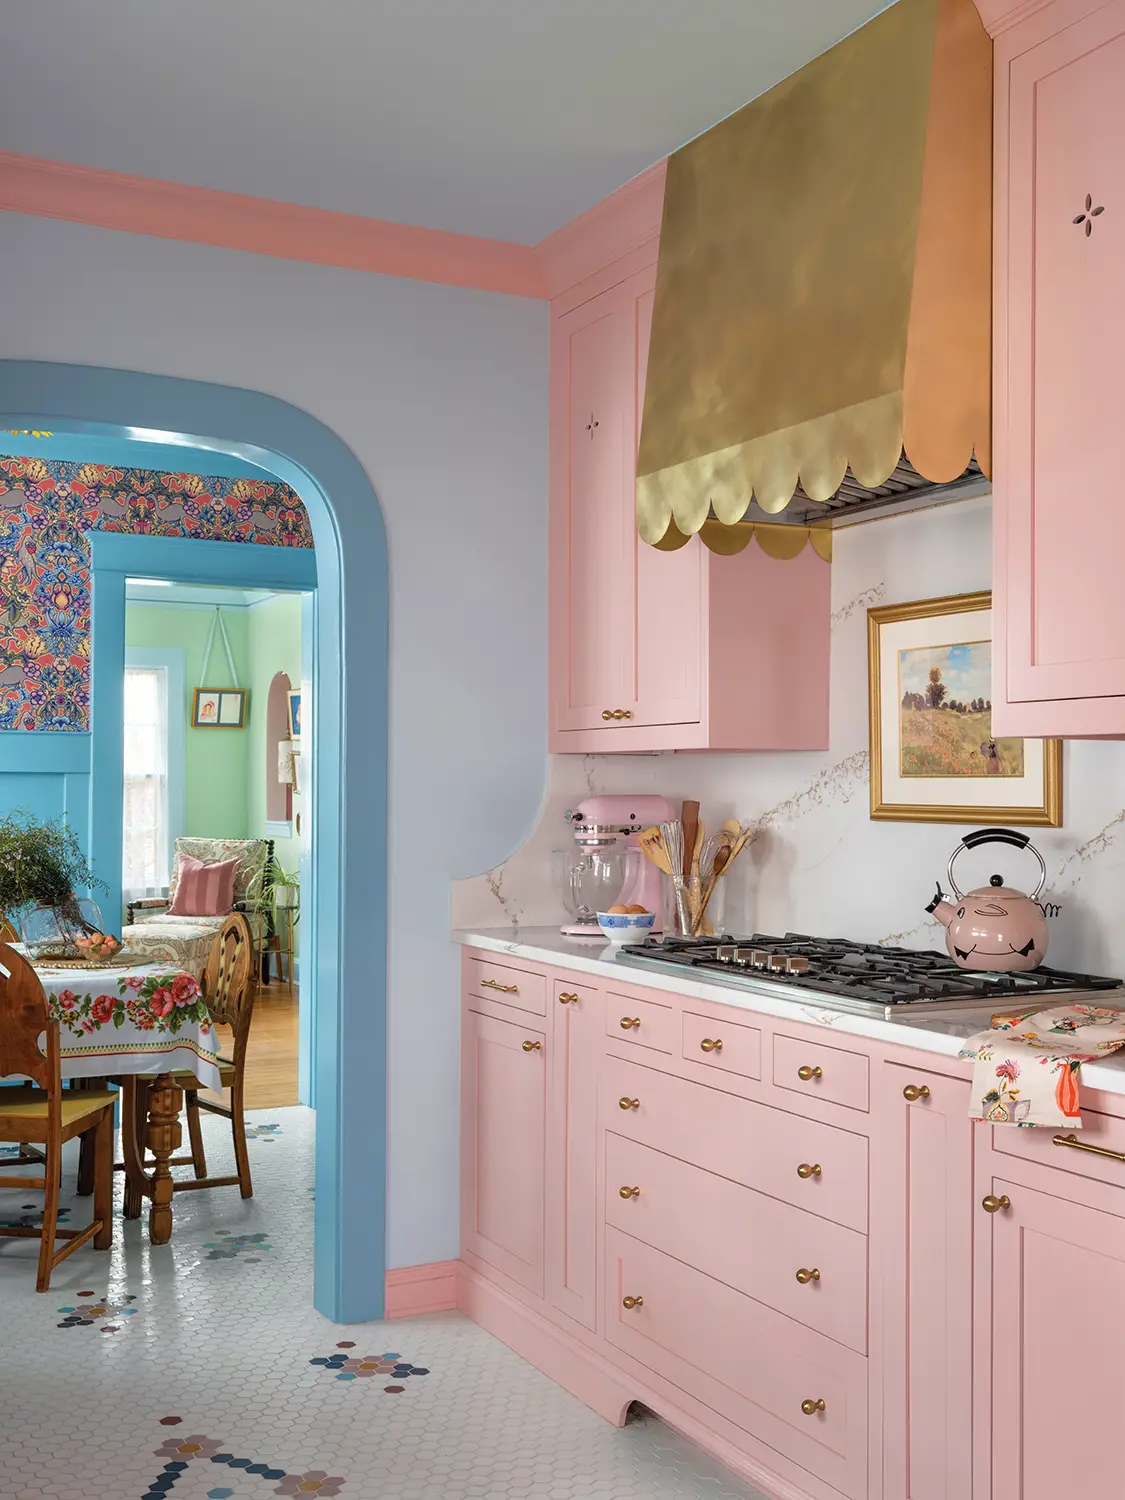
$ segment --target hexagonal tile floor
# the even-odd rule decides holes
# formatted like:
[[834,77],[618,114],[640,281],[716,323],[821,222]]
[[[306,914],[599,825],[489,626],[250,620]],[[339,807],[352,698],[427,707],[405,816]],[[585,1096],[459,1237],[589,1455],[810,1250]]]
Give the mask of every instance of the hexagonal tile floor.
[[[274,1496],[341,1496],[343,1500],[763,1500],[651,1416],[615,1430],[473,1323],[453,1313],[344,1328],[324,1320],[311,1306],[313,1113],[296,1108],[261,1112],[255,1124],[280,1126],[249,1140],[256,1197],[244,1202],[233,1188],[177,1197],[172,1246],[152,1249],[140,1224],[116,1221],[114,1249],[102,1255],[84,1247],[58,1269],[48,1294],[34,1293],[35,1241],[0,1239],[0,1387],[4,1422],[0,1446],[0,1494],[7,1500],[259,1500]],[[205,1119],[209,1166],[216,1175],[233,1169],[226,1122]],[[17,1189],[0,1191],[0,1219],[20,1221],[41,1213],[41,1195]],[[74,1198],[74,1155],[63,1174],[70,1225],[87,1222],[89,1201]]]

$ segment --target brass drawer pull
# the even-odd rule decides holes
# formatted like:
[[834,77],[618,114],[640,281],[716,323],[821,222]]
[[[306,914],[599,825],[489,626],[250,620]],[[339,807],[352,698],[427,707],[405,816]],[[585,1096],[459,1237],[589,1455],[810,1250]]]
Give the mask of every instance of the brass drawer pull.
[[822,1176],[822,1169],[820,1163],[814,1164],[802,1163],[797,1168],[797,1176],[803,1180]]
[[801,1410],[807,1416],[813,1416],[826,1410],[826,1404],[822,1398],[817,1400],[807,1399],[801,1403]]
[[928,1085],[922,1085],[908,1084],[903,1089],[903,1097],[908,1102],[915,1102],[921,1099],[929,1099],[931,1095],[931,1091]]
[[628,720],[632,718],[632,711],[623,709],[609,710],[607,709],[602,711],[601,718],[605,721],[613,721]]
[[1068,1147],[1105,1157],[1120,1162],[1125,1162],[1125,1153],[1121,1153],[1081,1141],[1073,1134],[1067,1135],[1055,1135],[1052,1139],[1055,1146]]
[[821,1277],[819,1269],[814,1267],[810,1269],[804,1268],[797,1270],[796,1275],[797,1282],[803,1285],[819,1281]]
[[609,721],[613,719],[613,711],[607,709],[602,711],[601,718],[602,716],[603,721]]
[[560,992],[558,996],[559,1002],[563,1004],[571,1004],[578,1003],[580,998],[578,993],[568,992]]
[[636,1018],[622,1017],[620,1023],[621,1028],[626,1030],[633,1029],[639,1029],[641,1022],[640,1018]]
[[803,1065],[798,1070],[798,1076],[801,1081],[808,1081],[821,1079],[823,1075],[823,1069],[819,1066],[813,1066]]
[[619,1196],[623,1199],[634,1199],[639,1197],[641,1191],[639,1186],[622,1186],[619,1190]]
[[635,1098],[631,1099],[623,1095],[619,1100],[619,1108],[623,1110],[634,1110],[639,1108],[641,1102],[639,1098]]
[[722,1039],[717,1039],[703,1038],[700,1044],[702,1050],[709,1053],[714,1052],[721,1052],[723,1045]]
[[982,1201],[982,1206],[987,1213],[994,1214],[1011,1206],[1011,1201],[1007,1194],[999,1197],[989,1194]]
[[519,992],[518,985],[514,984],[510,985],[505,985],[493,980],[485,980],[480,982],[481,987],[489,988],[504,993],[512,993],[514,994]]
[[529,1053],[533,1051],[537,1051],[542,1049],[542,1041],[523,1040],[522,1049],[525,1053]]
[[622,1306],[627,1310],[631,1310],[635,1308],[643,1307],[643,1297],[639,1296],[635,1297],[631,1296],[625,1296],[622,1301]]

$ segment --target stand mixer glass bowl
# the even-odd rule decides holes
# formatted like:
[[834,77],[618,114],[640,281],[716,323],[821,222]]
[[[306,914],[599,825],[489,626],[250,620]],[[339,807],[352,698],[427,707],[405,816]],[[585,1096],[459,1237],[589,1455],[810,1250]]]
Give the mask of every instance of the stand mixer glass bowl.
[[625,882],[630,853],[640,856],[640,850],[631,850],[615,838],[612,842],[602,845],[577,846],[557,852],[556,857],[563,904],[571,923],[564,931],[578,930],[578,936],[585,930],[590,936],[604,940],[597,918],[598,911],[605,911],[617,901]]

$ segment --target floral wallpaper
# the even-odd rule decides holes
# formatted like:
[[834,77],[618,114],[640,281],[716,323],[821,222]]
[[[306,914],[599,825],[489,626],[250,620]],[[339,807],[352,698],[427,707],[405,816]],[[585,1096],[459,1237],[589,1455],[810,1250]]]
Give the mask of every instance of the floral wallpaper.
[[91,596],[89,531],[112,531],[265,545],[312,547],[311,531],[306,511],[296,493],[282,483],[165,472],[30,457],[0,456],[0,730],[51,730],[81,732],[89,729]]

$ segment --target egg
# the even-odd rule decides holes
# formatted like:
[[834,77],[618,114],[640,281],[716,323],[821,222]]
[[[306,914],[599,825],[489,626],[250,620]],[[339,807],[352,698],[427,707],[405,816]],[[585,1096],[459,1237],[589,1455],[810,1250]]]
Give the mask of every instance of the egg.
[[608,914],[612,915],[629,914],[631,909],[628,905],[614,904],[608,908]]
[[648,915],[648,909],[641,905],[630,905],[624,909],[630,914],[637,915]]

